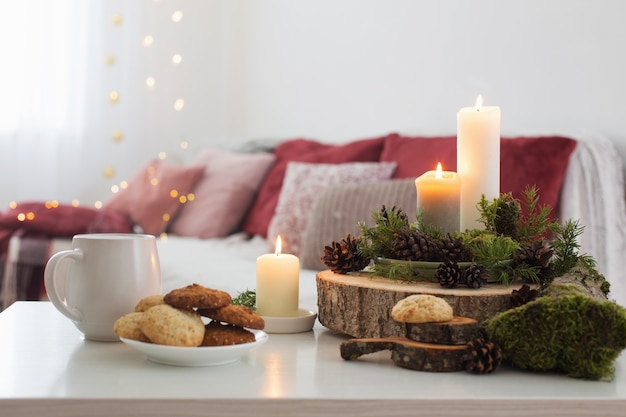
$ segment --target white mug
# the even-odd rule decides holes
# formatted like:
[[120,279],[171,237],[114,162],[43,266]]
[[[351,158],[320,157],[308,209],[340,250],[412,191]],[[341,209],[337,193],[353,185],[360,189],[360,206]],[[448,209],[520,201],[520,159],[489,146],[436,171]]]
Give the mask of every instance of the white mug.
[[155,237],[151,235],[115,233],[77,234],[72,238],[72,249],[56,253],[47,262],[44,273],[44,280],[48,298],[59,311],[72,320],[78,329],[84,334],[86,339],[105,341],[119,341],[113,330],[114,322],[123,315],[133,311],[138,301],[143,297],[161,293],[161,278],[159,261]]

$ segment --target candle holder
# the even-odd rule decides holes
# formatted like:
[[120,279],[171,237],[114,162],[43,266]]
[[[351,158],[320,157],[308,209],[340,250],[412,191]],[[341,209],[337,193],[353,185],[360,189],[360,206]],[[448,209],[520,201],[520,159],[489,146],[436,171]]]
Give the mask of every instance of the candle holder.
[[296,315],[291,317],[284,317],[262,316],[265,321],[264,332],[272,334],[283,334],[300,333],[309,331],[312,329],[317,317],[317,313],[307,309],[299,308]]

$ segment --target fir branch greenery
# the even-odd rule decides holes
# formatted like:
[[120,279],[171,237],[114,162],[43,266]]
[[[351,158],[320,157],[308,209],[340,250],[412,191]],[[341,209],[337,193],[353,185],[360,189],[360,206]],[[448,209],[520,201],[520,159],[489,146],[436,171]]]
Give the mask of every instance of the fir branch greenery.
[[550,243],[550,247],[554,252],[554,275],[559,276],[567,272],[571,269],[579,262],[589,270],[594,270],[596,266],[595,258],[579,253],[580,245],[577,238],[584,232],[584,227],[580,225],[579,221],[570,219],[562,225],[558,223],[553,223],[550,228],[555,238]]
[[246,306],[256,311],[256,291],[247,289],[244,291],[238,293],[237,297],[232,299],[232,304],[237,305]]
[[539,193],[536,186],[527,186],[523,192],[523,198],[521,202],[522,208],[522,212],[518,228],[520,240],[525,241],[529,241],[541,239],[550,228],[559,223],[551,220],[552,207],[548,205],[539,205]]
[[395,207],[389,209],[384,206],[379,210],[375,210],[372,215],[375,225],[371,227],[363,222],[358,223],[362,236],[360,248],[363,255],[371,259],[375,259],[380,256],[387,257],[393,257],[391,246],[396,235],[399,231],[410,228],[411,226],[406,215],[402,210]]

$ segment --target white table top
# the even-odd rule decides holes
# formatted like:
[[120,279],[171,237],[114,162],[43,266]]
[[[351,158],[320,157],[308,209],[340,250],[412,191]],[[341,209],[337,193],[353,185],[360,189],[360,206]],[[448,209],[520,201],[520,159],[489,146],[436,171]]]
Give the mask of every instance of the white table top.
[[367,355],[356,361],[344,361],[339,355],[339,345],[346,337],[328,331],[317,323],[313,331],[290,335],[271,334],[268,341],[234,364],[209,367],[187,368],[162,365],[151,362],[125,344],[85,341],[73,324],[46,302],[17,302],[0,314],[0,416],[103,416],[107,415],[162,416],[275,416],[279,415],[300,416],[336,415],[349,416],[501,416],[626,416],[626,358],[623,354],[617,361],[615,378],[612,382],[579,380],[560,375],[546,375],[520,371],[504,367],[489,375],[475,375],[464,372],[430,373],[409,370],[394,366],[388,351]]

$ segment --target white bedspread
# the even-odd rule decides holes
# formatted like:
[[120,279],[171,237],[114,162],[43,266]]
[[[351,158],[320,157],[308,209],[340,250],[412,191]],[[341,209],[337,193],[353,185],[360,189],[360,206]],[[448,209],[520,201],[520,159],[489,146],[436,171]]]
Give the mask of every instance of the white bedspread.
[[[165,240],[157,239],[161,268],[164,293],[176,288],[195,283],[229,292],[233,296],[247,289],[256,289],[256,260],[258,256],[269,252],[267,240],[258,236],[250,238],[244,233],[232,235],[223,239],[199,239],[184,237],[170,236]],[[315,281],[315,276],[318,271],[308,270],[300,270],[300,308],[305,308],[317,311],[317,293]]]

